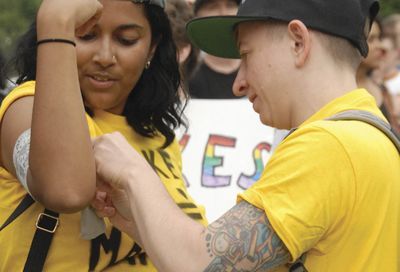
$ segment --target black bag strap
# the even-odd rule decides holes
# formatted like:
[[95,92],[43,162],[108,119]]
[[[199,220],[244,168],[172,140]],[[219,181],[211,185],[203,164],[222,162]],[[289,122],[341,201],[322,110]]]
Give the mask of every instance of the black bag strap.
[[[342,112],[335,115],[324,120],[339,121],[359,121],[367,123],[375,127],[384,133],[393,143],[397,149],[400,155],[400,137],[394,132],[389,123],[386,122],[380,118],[373,114],[367,111],[361,110],[349,110]],[[308,272],[304,265],[306,257],[306,251],[302,256],[293,263],[289,269],[289,272]],[[297,128],[290,130],[289,134],[286,137],[293,133]]]
[[45,209],[43,213],[39,214],[38,218],[36,222],[36,229],[25,265],[23,272],[42,272],[49,249],[55,232],[59,224],[59,214],[49,210]]
[[32,197],[28,194],[27,194],[21,201],[19,205],[17,207],[4,223],[0,228],[0,231],[4,229],[6,227],[11,223],[20,215],[26,210],[35,202]]
[[289,271],[290,272],[308,272],[304,265],[306,257],[306,253],[303,253],[299,259],[298,259],[290,266]]
[[[59,224],[59,214],[49,210],[45,209],[43,213],[40,213],[36,222],[36,229],[31,245],[27,259],[24,268],[23,272],[42,272],[49,249],[55,232]],[[6,227],[25,211],[35,202],[31,196],[28,193],[21,201],[17,207],[0,228],[0,231]]]

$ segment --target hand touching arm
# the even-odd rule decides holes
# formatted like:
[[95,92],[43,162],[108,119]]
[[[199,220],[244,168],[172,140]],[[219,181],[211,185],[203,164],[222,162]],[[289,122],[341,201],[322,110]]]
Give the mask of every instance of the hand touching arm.
[[288,251],[273,230],[264,212],[245,202],[239,203],[219,219],[206,228],[192,220],[183,213],[172,200],[151,168],[129,145],[119,133],[103,137],[95,142],[95,155],[98,174],[113,186],[126,191],[131,209],[131,215],[135,220],[138,234],[146,251],[159,270],[164,271],[266,271],[287,262],[290,257]]

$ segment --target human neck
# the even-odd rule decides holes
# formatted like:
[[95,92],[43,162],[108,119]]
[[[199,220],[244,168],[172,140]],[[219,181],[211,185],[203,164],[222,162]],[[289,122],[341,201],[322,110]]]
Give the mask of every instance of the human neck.
[[369,68],[362,65],[361,64],[359,68],[357,71],[357,77],[356,75],[357,81],[357,85],[361,88],[365,88],[375,99],[378,106],[380,106],[383,102],[383,97],[379,84],[379,82],[376,82],[372,77],[367,74],[370,70]]
[[208,54],[204,54],[204,60],[205,64],[211,68],[213,70],[220,73],[227,74],[233,73],[235,71],[239,68],[240,64],[240,60],[236,59],[229,59],[216,57]]
[[294,85],[293,89],[296,94],[296,101],[292,101],[291,114],[290,119],[292,128],[297,127],[330,102],[357,88],[355,73],[346,68],[338,69],[337,66],[318,66],[309,68],[304,73],[298,73],[292,81]]
[[368,77],[368,73],[370,69],[365,66],[364,66],[361,64],[357,70],[356,76],[357,84],[360,86],[362,86],[364,82],[365,82]]

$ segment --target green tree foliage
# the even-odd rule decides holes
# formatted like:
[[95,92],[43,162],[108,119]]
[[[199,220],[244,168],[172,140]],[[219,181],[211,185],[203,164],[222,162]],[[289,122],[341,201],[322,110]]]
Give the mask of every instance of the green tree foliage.
[[[0,51],[4,52],[7,57],[12,54],[17,38],[25,31],[35,15],[41,0],[0,0]],[[380,0],[381,6],[380,16],[383,17],[393,13],[400,13],[400,0]],[[330,2],[335,0],[326,0]]]
[[380,0],[381,9],[380,12],[380,16],[383,17],[384,17],[393,13],[400,13],[400,1],[398,0]]
[[14,46],[15,42],[20,35],[26,30],[28,26],[32,21],[36,13],[37,7],[39,6],[40,0],[0,0],[0,50],[8,57],[13,51]]

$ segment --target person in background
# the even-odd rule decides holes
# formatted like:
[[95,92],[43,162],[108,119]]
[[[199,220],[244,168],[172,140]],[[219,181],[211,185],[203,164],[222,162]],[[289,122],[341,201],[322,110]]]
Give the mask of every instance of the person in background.
[[190,78],[197,64],[199,53],[199,48],[192,46],[192,45],[186,33],[186,25],[194,16],[192,8],[189,5],[186,0],[168,0],[166,4],[166,12],[168,15],[171,25],[174,40],[177,46],[178,52],[178,59],[182,76],[183,86],[187,91],[188,87],[188,78]]
[[392,40],[394,48],[398,53],[397,58],[397,63],[396,63],[399,70],[400,70],[400,13],[394,13],[384,18],[382,22],[382,26],[384,34],[384,36],[389,38]]
[[382,22],[382,26],[385,39],[384,38],[384,43],[387,53],[385,58],[383,70],[384,76],[384,85],[388,91],[390,95],[393,102],[393,107],[394,117],[396,121],[398,127],[397,132],[400,133],[400,14],[392,14],[392,15],[385,17]]
[[[160,176],[160,185],[165,187],[175,202],[187,215],[201,224],[206,224],[204,210],[196,204],[187,192],[181,170],[181,154],[173,129],[182,124],[182,99],[179,95],[180,77],[177,54],[163,0],[153,0],[149,2],[109,0],[43,0],[39,9],[36,21],[22,38],[17,51],[16,64],[19,85],[4,100],[0,109],[1,140],[0,185],[0,227],[17,212],[22,212],[12,222],[0,231],[0,271],[157,271],[140,245],[140,241],[133,240],[120,229],[113,228],[111,222],[115,223],[122,218],[115,217],[104,221],[95,215],[89,205],[95,195],[96,185],[104,191],[96,197],[104,200],[107,192],[112,195],[110,189],[96,174],[92,138],[117,131],[150,163]],[[154,206],[159,202],[153,199]]]
[[186,1],[189,6],[189,7],[193,8],[194,2],[196,0],[186,0]]
[[[245,0],[240,6],[237,16],[208,17],[191,21],[187,26],[192,42],[210,54],[242,60],[233,88],[235,95],[246,95],[263,124],[279,128],[296,128],[283,140],[269,160],[259,180],[251,187],[239,195],[237,204],[206,228],[187,218],[176,206],[160,184],[159,178],[144,159],[117,133],[109,134],[97,139],[93,144],[98,175],[126,198],[114,205],[106,205],[111,210],[96,210],[100,216],[123,216],[126,220],[121,225],[136,225],[128,230],[131,237],[138,237],[159,270],[164,271],[206,272],[227,271],[290,271],[331,272],[400,271],[400,247],[400,156],[395,144],[378,128],[366,122],[357,120],[329,120],[340,113],[356,110],[380,119],[384,127],[388,125],[374,98],[368,91],[357,86],[356,74],[361,61],[368,53],[367,36],[379,9],[379,2],[372,0],[299,1],[285,0]],[[151,201],[157,198],[157,206]]]
[[[193,98],[210,99],[225,99],[238,98],[232,94],[232,86],[240,64],[240,60],[223,58],[218,57],[202,52],[200,56],[200,60],[193,74],[189,79],[189,93]],[[235,15],[241,0],[196,0],[193,6],[195,17],[200,18],[210,16]]]
[[374,97],[378,106],[388,121],[391,121],[393,113],[391,98],[386,89],[383,83],[383,63],[387,52],[382,43],[382,28],[379,20],[375,20],[373,23],[367,40],[369,49],[368,56],[364,59],[362,61],[357,71],[357,83],[359,87],[367,89]]

